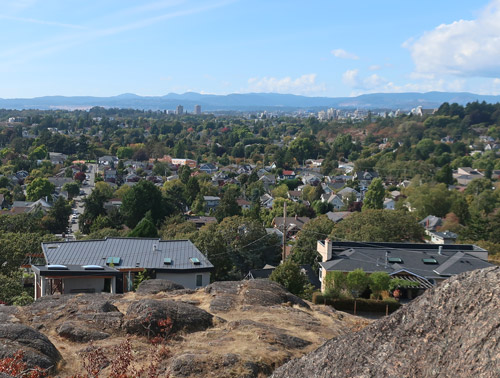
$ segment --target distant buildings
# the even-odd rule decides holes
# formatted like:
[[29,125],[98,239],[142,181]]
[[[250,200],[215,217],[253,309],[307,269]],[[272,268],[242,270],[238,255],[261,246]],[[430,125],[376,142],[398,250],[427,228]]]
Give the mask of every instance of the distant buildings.
[[195,105],[194,110],[194,114],[199,115],[201,115],[201,106],[199,105]]
[[184,113],[184,109],[182,105],[178,105],[176,109],[176,114],[178,115],[182,115]]

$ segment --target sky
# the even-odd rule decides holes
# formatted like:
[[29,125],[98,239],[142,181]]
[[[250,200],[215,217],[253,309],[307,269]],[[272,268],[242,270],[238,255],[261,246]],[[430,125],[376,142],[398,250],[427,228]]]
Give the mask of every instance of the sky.
[[79,96],[109,96],[130,93],[146,96],[160,96],[169,93],[195,92],[213,94],[268,92],[334,97],[354,96],[367,93],[448,91],[484,94],[500,94],[500,0],[349,0],[84,0],[0,0],[0,98],[27,98],[50,95]]

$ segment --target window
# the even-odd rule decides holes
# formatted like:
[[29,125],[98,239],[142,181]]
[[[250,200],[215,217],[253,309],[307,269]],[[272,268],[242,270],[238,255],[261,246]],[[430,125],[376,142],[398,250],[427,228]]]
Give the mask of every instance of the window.
[[424,264],[438,264],[438,262],[435,258],[431,257],[432,258],[423,258],[422,260]]
[[398,257],[390,257],[387,259],[389,263],[403,263],[402,259]]
[[120,265],[121,258],[119,257],[108,257],[106,261],[107,266],[108,265],[112,265],[116,266]]
[[201,287],[203,284],[203,277],[200,273],[199,275],[196,275],[196,285],[197,287]]
[[201,264],[199,259],[195,257],[191,257],[190,260],[194,265],[199,265]]
[[164,265],[172,265],[172,259],[170,258],[164,258]]

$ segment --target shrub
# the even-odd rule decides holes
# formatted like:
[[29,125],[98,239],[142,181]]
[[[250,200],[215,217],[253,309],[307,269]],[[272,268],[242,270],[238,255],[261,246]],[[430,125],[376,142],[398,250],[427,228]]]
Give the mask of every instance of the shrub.
[[352,312],[354,308],[354,303],[356,300],[356,307],[357,311],[372,312],[386,312],[386,305],[390,314],[395,311],[402,305],[400,303],[394,300],[376,300],[359,298],[355,299],[347,298],[332,298],[320,293],[314,293],[312,300],[314,304],[321,304],[330,305],[336,309],[341,311]]

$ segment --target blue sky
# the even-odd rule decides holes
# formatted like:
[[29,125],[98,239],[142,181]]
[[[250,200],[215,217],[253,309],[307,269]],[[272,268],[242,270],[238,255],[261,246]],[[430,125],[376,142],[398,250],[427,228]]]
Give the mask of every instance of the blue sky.
[[191,91],[218,94],[256,92],[272,92],[335,97],[380,92],[468,91],[483,94],[500,94],[500,0],[418,0],[341,0],[313,0],[308,2],[291,0],[119,0],[0,0],[0,97],[9,98],[51,95],[81,95],[108,96],[126,93],[152,96]]

